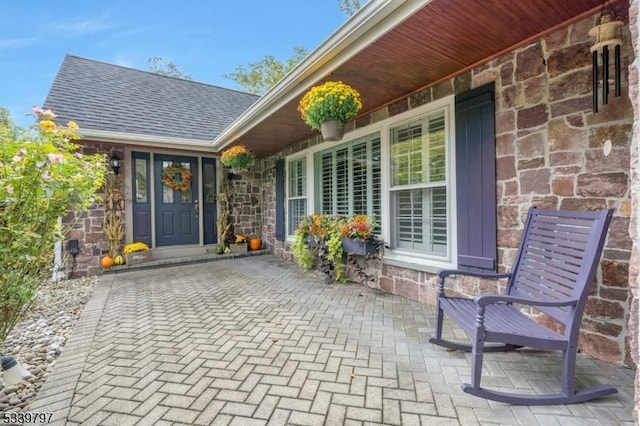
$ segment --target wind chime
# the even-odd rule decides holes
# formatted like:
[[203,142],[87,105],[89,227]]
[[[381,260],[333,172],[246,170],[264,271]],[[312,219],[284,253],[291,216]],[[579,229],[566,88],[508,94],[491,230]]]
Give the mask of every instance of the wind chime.
[[595,42],[591,49],[593,66],[592,70],[593,78],[593,112],[598,113],[598,84],[599,80],[598,63],[598,57],[601,49],[602,63],[602,105],[608,104],[609,88],[609,52],[612,47],[614,51],[614,92],[616,97],[619,97],[621,92],[621,83],[620,78],[621,72],[620,55],[620,50],[622,43],[621,29],[623,25],[623,21],[612,21],[612,13],[603,11],[597,21],[597,25],[589,30],[589,35],[595,37]]

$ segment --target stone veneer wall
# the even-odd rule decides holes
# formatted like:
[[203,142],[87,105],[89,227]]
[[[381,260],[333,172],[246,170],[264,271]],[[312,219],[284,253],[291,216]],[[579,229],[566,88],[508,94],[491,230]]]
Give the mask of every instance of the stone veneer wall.
[[[236,235],[245,234],[249,235],[262,236],[263,219],[262,215],[263,195],[261,189],[261,181],[262,175],[260,162],[258,160],[251,171],[243,173],[241,180],[232,180],[230,183],[232,191],[230,220],[233,224]],[[226,178],[228,171],[223,169],[222,178]]]
[[[76,264],[73,268],[73,278],[97,275],[103,271],[99,264],[100,259],[103,255],[108,254],[108,245],[102,230],[104,219],[104,209],[102,203],[95,203],[86,211],[73,211],[63,219],[63,223],[72,224],[67,239],[79,239],[80,252],[76,257]],[[81,153],[89,155],[103,152],[108,158],[114,153],[124,159],[124,152],[122,148],[107,144],[82,140]],[[67,256],[65,267],[67,274],[72,271],[72,258]],[[126,173],[127,162],[123,162],[123,166],[120,170],[121,176]],[[126,229],[124,211],[121,219]],[[67,254],[65,240],[64,245],[64,253]],[[124,192],[124,185],[122,191]]]
[[[629,23],[631,34],[631,40],[636,54],[636,58],[629,67],[629,96],[633,106],[634,118],[633,135],[630,149],[631,165],[630,170],[631,176],[630,183],[632,206],[631,223],[629,229],[632,245],[632,249],[629,272],[629,282],[632,295],[630,318],[628,324],[631,342],[631,355],[636,367],[640,361],[640,320],[638,300],[640,284],[640,220],[638,216],[640,209],[640,94],[639,76],[640,60],[638,53],[640,49],[640,29],[637,22],[640,17],[640,5],[638,0],[630,0],[629,17]],[[635,385],[635,412],[636,423],[640,423],[638,415],[640,404],[640,378],[636,374]]]
[[[615,211],[597,280],[587,305],[580,344],[584,351],[612,363],[632,365],[626,324],[630,314],[631,295],[628,284],[628,274],[632,243],[629,234],[631,207],[629,181],[630,148],[633,117],[627,93],[626,68],[633,59],[633,51],[628,42],[623,45],[623,97],[610,96],[609,105],[602,106],[598,114],[592,114],[590,30],[598,16],[592,16],[445,82],[408,97],[347,125],[362,127],[454,93],[460,93],[491,81],[496,83],[496,108],[499,270],[508,270],[515,256],[529,205],[566,209],[593,209],[609,207]],[[368,276],[363,280],[352,271],[353,277],[372,287],[430,304],[435,303],[436,278],[433,274],[385,264],[377,259],[359,262]],[[264,197],[265,221],[263,233],[275,255],[291,259],[286,243],[275,241],[275,205],[273,164],[275,160],[322,142],[316,137],[264,161]],[[497,290],[495,283],[472,279],[461,279],[453,285],[457,291],[468,294]],[[602,145],[607,138],[613,142],[613,152],[607,157],[603,156]],[[617,15],[626,21],[626,5],[618,5]],[[625,39],[629,39],[625,26]]]

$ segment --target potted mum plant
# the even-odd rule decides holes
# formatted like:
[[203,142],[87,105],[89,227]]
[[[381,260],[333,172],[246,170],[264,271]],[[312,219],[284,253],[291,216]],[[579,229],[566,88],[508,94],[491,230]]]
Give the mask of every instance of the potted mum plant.
[[131,265],[150,261],[152,260],[151,251],[147,244],[140,242],[136,242],[125,245],[122,252],[125,258],[125,264]]
[[341,81],[330,81],[318,86],[312,87],[299,102],[298,110],[301,114],[303,120],[313,129],[320,129],[325,141],[337,141],[342,139],[344,128],[344,123],[356,116],[357,112],[362,108],[361,98],[359,92]]
[[255,155],[244,146],[242,145],[236,145],[224,151],[221,156],[221,162],[227,167],[237,172],[248,171],[255,164]]

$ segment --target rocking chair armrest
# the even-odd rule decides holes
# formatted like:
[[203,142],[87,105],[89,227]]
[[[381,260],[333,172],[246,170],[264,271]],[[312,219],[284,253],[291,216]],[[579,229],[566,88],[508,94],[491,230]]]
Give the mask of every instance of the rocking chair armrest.
[[491,279],[498,279],[507,278],[511,277],[512,273],[487,273],[475,272],[459,270],[441,270],[438,274],[438,278],[443,279],[452,275],[462,275],[482,278]]
[[506,295],[490,294],[480,294],[474,298],[479,308],[494,303],[515,303],[532,306],[551,307],[562,307],[573,306],[577,304],[579,300],[572,299],[561,301],[544,301]]
[[463,275],[481,278],[488,279],[498,279],[507,278],[511,277],[512,273],[504,273],[500,274],[496,273],[484,273],[467,271],[459,270],[441,270],[438,274],[439,279],[438,292],[439,295],[444,295],[445,279],[452,275]]

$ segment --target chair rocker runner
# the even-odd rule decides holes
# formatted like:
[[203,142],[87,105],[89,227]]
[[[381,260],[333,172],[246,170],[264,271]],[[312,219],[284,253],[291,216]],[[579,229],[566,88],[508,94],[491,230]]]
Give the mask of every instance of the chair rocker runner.
[[[449,348],[472,352],[471,384],[462,384],[462,390],[473,395],[506,403],[522,405],[544,405],[577,403],[616,393],[616,389],[608,385],[599,385],[579,390],[575,388],[576,353],[581,321],[586,302],[597,268],[613,210],[589,211],[560,211],[539,209],[533,206],[529,212],[521,243],[511,273],[492,274],[455,270],[446,270],[439,273],[435,336],[430,339],[432,343]],[[545,350],[562,350],[562,390],[558,393],[539,395],[508,393],[484,388],[480,385],[484,352],[509,351],[525,346]],[[464,275],[483,278],[508,278],[505,294],[481,294],[472,299],[445,296],[445,279],[453,275]],[[456,323],[471,339],[471,345],[442,340],[443,314]],[[532,308],[553,318],[564,326],[564,331],[559,333],[542,326],[521,312],[518,306]]]

